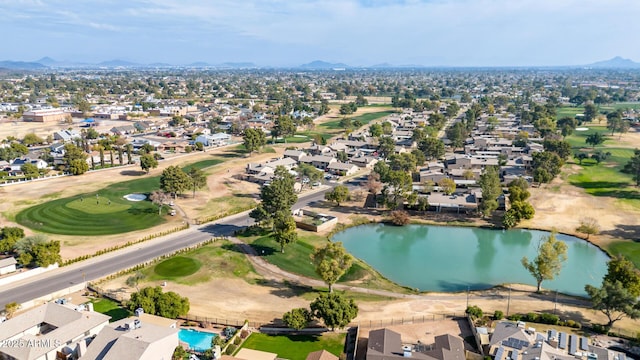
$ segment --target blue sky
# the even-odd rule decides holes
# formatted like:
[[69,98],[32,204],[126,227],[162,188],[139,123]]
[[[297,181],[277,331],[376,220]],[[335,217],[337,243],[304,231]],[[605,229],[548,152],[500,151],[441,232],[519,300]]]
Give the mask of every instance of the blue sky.
[[458,66],[503,66],[580,65],[619,56],[639,61],[640,1],[634,0],[171,0],[0,0],[0,31],[3,39],[0,48],[0,59],[31,61],[47,56],[60,60],[91,62],[120,59],[142,63],[162,62],[180,64],[202,61],[214,64],[225,62],[252,62],[259,65],[287,66],[297,65],[318,59],[355,65],[370,65],[382,63]]

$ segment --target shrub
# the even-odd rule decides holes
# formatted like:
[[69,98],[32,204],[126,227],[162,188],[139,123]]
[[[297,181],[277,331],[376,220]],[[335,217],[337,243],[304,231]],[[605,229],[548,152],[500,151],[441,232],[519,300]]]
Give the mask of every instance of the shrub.
[[236,337],[234,340],[234,344],[236,345],[240,345],[242,341],[243,340],[239,337]]
[[539,317],[538,314],[534,313],[528,313],[522,317],[522,321],[529,322],[538,322]]
[[225,327],[223,330],[223,334],[226,338],[230,338],[231,337],[235,334],[237,330],[235,327],[232,327],[228,326],[230,327]]
[[515,321],[521,321],[523,317],[519,314],[512,314],[507,317],[508,320]]
[[592,326],[592,330],[597,333],[602,334],[608,334],[610,329],[607,326],[599,324],[593,324]]
[[237,347],[237,346],[233,344],[229,344],[226,349],[225,352],[226,355],[232,355],[235,351]]
[[500,320],[504,318],[504,313],[500,310],[495,310],[493,317],[496,320]]
[[249,335],[249,331],[247,330],[242,330],[240,334],[240,336],[242,339],[246,339]]
[[409,215],[406,211],[400,210],[395,210],[390,213],[390,219],[391,223],[398,226],[402,226],[408,224],[411,220]]
[[470,306],[466,309],[465,313],[469,315],[473,318],[482,318],[483,316],[483,310],[476,306]]
[[581,329],[581,324],[573,320],[570,319],[563,322],[563,326],[571,327],[572,328]]
[[556,315],[548,313],[543,313],[539,315],[538,320],[539,323],[547,324],[552,325],[558,325],[560,321],[559,317]]

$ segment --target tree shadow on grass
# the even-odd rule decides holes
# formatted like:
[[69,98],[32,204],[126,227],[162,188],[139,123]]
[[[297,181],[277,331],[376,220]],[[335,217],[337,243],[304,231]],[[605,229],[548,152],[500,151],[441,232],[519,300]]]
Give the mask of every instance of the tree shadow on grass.
[[146,175],[146,173],[145,171],[137,170],[124,170],[120,172],[121,175],[128,176],[139,176]]
[[154,214],[157,214],[158,210],[153,208],[147,207],[149,208],[130,208],[126,211],[130,214],[133,215]]
[[627,182],[623,182],[617,181],[619,182],[609,181],[571,181],[571,184],[585,189],[594,189],[621,188],[625,188],[630,184]]
[[602,231],[601,234],[619,238],[629,239],[635,242],[640,242],[640,226],[636,225],[622,225],[618,224],[616,228],[612,230]]

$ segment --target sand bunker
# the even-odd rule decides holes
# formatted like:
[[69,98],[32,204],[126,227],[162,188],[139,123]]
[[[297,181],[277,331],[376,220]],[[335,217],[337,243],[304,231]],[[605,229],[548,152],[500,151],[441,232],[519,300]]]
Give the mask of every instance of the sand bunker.
[[586,127],[579,127],[574,130],[576,131],[587,131],[590,129]]
[[124,196],[124,198],[130,201],[142,201],[146,199],[147,197],[146,195],[142,194],[128,194]]

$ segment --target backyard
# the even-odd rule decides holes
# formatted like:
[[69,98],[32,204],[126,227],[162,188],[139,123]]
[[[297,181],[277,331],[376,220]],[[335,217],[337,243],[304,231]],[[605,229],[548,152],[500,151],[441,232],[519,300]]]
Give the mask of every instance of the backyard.
[[309,353],[320,350],[325,350],[337,356],[343,353],[344,345],[346,334],[342,333],[325,333],[321,335],[271,335],[260,333],[252,333],[243,344],[240,348],[245,348],[274,353],[278,354],[278,358],[293,360],[305,360]]

